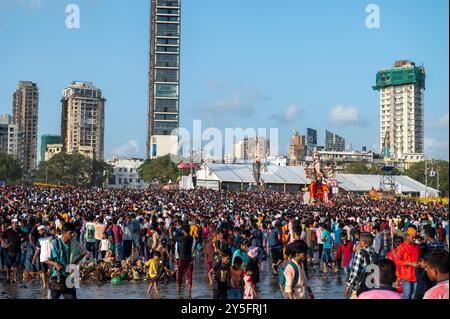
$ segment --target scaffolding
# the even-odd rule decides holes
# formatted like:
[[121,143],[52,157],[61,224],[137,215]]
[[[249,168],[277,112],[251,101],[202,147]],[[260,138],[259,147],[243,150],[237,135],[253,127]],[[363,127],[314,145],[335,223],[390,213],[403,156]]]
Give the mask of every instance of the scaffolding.
[[382,170],[382,174],[380,176],[380,190],[384,192],[395,192],[395,175],[393,174],[394,166],[385,166],[380,170]]
[[379,90],[386,87],[393,86],[397,86],[407,84],[418,84],[421,88],[425,89],[425,70],[423,66],[419,67],[415,66],[407,66],[403,67],[397,67],[381,71],[377,73],[376,80],[376,86],[372,86],[374,90]]

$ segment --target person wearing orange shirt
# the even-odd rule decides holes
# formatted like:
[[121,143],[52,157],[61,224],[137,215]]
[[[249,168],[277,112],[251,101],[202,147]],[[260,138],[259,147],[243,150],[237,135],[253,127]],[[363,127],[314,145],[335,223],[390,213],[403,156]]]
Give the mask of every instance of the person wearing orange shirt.
[[412,299],[416,289],[417,284],[416,277],[416,268],[418,264],[418,259],[420,252],[419,244],[418,246],[415,241],[417,234],[417,230],[415,226],[411,225],[407,228],[406,239],[398,248],[396,257],[396,261],[399,268],[399,272],[402,283],[403,292],[402,299]]
[[282,239],[283,247],[287,245],[288,242],[289,244],[289,223],[285,221],[281,229],[282,231]]

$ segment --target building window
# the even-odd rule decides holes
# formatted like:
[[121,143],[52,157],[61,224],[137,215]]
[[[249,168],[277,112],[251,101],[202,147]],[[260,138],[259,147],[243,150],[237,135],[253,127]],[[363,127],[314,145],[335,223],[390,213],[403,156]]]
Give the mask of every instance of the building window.
[[155,122],[155,135],[170,135],[173,129],[179,128],[178,127],[178,123],[170,122]]
[[157,44],[161,44],[178,45],[179,43],[179,39],[169,39],[161,38],[157,38],[156,42]]
[[155,114],[155,120],[178,120],[178,115],[176,114]]
[[122,184],[122,178],[117,179],[119,180],[118,184]]
[[178,70],[168,69],[156,69],[156,81],[159,82],[178,82]]
[[155,102],[155,112],[170,112],[174,113],[178,112],[178,100],[172,99],[156,99]]
[[178,95],[178,85],[162,84],[156,84],[156,96],[161,97],[177,97]]
[[159,53],[157,54],[156,55],[156,66],[159,67],[178,67],[179,65],[179,55],[177,54],[167,54]]

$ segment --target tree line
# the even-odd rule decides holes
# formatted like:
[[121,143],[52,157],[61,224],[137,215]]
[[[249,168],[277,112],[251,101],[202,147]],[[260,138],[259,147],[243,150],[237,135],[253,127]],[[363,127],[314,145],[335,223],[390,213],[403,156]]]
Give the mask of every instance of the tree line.
[[[84,156],[78,153],[69,154],[65,153],[60,153],[55,155],[49,160],[40,163],[32,181],[60,185],[71,185],[77,187],[103,187],[108,177],[113,175],[113,168],[108,164],[102,161],[97,161]],[[425,178],[425,161],[418,162],[410,166],[410,167],[402,173],[421,183],[426,184],[431,187],[440,190],[443,196],[449,196],[449,161],[440,160],[432,162],[427,160],[427,164],[428,174]],[[177,164],[172,161],[169,155],[145,161],[138,170],[141,179],[148,183],[158,182],[164,184],[171,182],[176,182],[180,176],[188,174],[188,171],[182,171],[177,168]],[[23,174],[22,167],[19,161],[12,156],[0,152],[0,181],[8,183],[19,183],[23,182]],[[351,174],[371,174],[380,175],[385,174],[380,167],[373,165],[369,168],[366,162],[352,162],[344,167],[344,173]],[[397,175],[402,174],[400,170],[394,169],[392,174]],[[431,169],[438,174],[430,174]]]

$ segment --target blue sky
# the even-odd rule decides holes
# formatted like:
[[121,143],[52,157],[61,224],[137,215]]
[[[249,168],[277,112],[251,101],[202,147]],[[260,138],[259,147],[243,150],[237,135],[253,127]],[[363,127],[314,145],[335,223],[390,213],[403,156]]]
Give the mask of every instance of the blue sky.
[[[183,0],[182,5],[181,91],[181,127],[191,128],[193,119],[202,119],[202,127],[279,128],[279,143],[281,151],[287,151],[292,131],[295,127],[303,134],[308,126],[319,130],[319,140],[323,141],[325,128],[342,136],[358,150],[363,145],[377,150],[379,141],[379,93],[372,90],[377,70],[392,66],[395,60],[408,59],[425,65],[427,76],[425,96],[425,133],[426,155],[445,159],[449,157],[448,121],[449,52],[448,33],[449,21],[447,0],[353,0],[281,1],[259,0]],[[12,94],[20,80],[36,81],[40,89],[39,134],[60,134],[61,91],[73,80],[90,81],[102,89],[106,100],[105,158],[110,158],[114,154],[144,157],[146,136],[149,0],[0,0],[0,114],[11,113]],[[79,4],[81,16],[81,29],[67,29],[65,8],[70,3]],[[381,14],[380,29],[366,29],[366,6],[371,3],[378,4]]]

